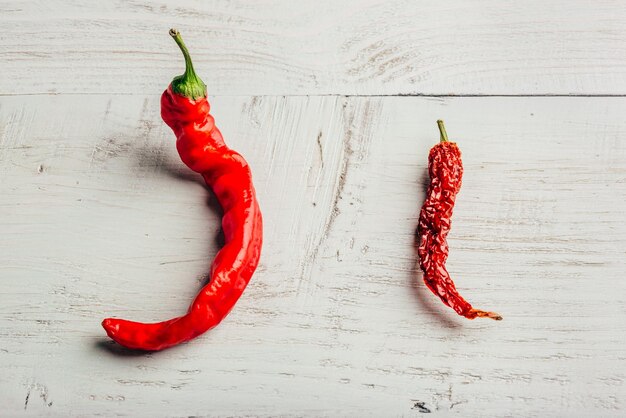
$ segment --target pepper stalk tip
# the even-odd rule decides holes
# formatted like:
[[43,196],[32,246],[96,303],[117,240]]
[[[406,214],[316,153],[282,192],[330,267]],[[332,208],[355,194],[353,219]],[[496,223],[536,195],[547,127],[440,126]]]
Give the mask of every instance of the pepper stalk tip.
[[192,100],[195,100],[206,96],[207,93],[206,86],[202,80],[196,75],[189,52],[183,41],[179,31],[173,28],[169,29],[169,35],[172,37],[179,47],[185,60],[185,73],[174,78],[172,82],[172,90],[176,93]]
[[436,121],[440,132],[440,142],[448,142],[448,138],[446,130],[444,124],[443,120],[440,119]]

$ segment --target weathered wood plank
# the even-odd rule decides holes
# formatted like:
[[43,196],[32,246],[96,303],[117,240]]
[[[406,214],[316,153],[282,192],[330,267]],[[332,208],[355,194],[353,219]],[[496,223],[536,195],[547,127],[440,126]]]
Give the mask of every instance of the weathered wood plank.
[[540,1],[486,0],[480,2],[446,1],[323,0],[314,2],[274,0],[259,2],[235,1],[102,1],[95,3],[58,0],[38,2],[7,0],[0,2],[0,17],[3,25],[0,46],[0,94],[96,93],[101,94],[158,94],[183,67],[178,52],[166,33],[170,25],[179,27],[192,50],[196,65],[214,95],[336,94],[359,95],[432,94],[610,94],[626,95],[626,3],[618,0],[581,1],[575,0]]
[[[170,130],[160,121],[158,97],[123,96],[3,97],[0,106],[0,377],[0,404],[7,415],[209,415],[413,416],[426,410],[472,416],[624,415],[626,371],[626,283],[623,278],[626,249],[626,120],[626,99],[560,98],[466,98],[214,97],[215,116],[230,144],[250,160],[265,216],[266,241],[261,266],[238,305],[220,327],[186,345],[156,354],[128,355],[105,340],[99,321],[108,314],[143,320],[161,320],[185,311],[218,247],[219,212],[212,197],[178,160]],[[413,233],[426,182],[425,166],[428,149],[437,139],[435,119],[446,119],[449,133],[462,147],[467,172],[453,221],[449,267],[462,292],[477,306],[495,310],[506,317],[502,322],[461,320],[426,291],[414,269]]]

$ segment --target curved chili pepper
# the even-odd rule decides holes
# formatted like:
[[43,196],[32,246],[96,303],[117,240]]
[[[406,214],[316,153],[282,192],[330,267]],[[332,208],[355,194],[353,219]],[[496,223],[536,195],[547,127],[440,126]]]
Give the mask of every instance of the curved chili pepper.
[[470,319],[478,317],[487,317],[497,320],[502,320],[501,316],[496,313],[474,309],[458,292],[446,268],[445,264],[448,257],[449,249],[446,238],[450,229],[452,212],[456,197],[460,189],[463,171],[460,151],[456,143],[448,141],[443,121],[437,120],[440,132],[440,142],[431,148],[429,155],[429,166],[430,184],[428,188],[426,199],[421,209],[418,227],[418,248],[419,264],[424,274],[423,278],[427,287],[447,305],[452,308],[460,315]]
[[108,335],[118,343],[128,348],[144,350],[161,350],[190,340],[219,324],[231,310],[245,289],[258,264],[262,245],[262,218],[252,181],[250,167],[241,155],[227,147],[209,112],[210,108],[206,95],[206,86],[195,73],[189,53],[178,31],[171,29],[170,33],[182,51],[186,65],[185,73],[175,78],[161,97],[161,114],[164,121],[174,132],[177,138],[176,146],[182,160],[190,169],[201,174],[208,186],[212,189],[224,212],[222,223],[226,244],[217,254],[212,264],[210,281],[199,293],[185,315],[160,323],[144,323],[112,318],[105,319],[102,324]]

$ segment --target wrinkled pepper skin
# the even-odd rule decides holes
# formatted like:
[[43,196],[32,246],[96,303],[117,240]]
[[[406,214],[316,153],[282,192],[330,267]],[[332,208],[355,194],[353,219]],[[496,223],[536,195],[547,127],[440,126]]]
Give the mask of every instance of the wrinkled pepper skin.
[[447,238],[451,225],[451,219],[456,198],[460,190],[462,182],[463,168],[460,151],[456,143],[448,142],[442,122],[438,121],[442,134],[441,142],[432,147],[429,153],[428,166],[430,181],[425,201],[420,212],[418,227],[418,249],[419,265],[423,273],[423,279],[428,288],[441,299],[443,303],[452,308],[460,315],[470,319],[478,317],[487,317],[498,320],[502,319],[500,315],[475,309],[459,293],[446,268],[446,263],[449,252]]
[[214,122],[206,96],[194,99],[177,94],[170,85],[161,98],[161,114],[164,121],[174,132],[177,138],[176,147],[183,162],[192,170],[202,175],[206,183],[213,191],[223,210],[222,226],[226,243],[217,254],[211,267],[209,283],[200,291],[185,315],[160,323],[142,323],[112,318],[105,319],[102,324],[109,337],[127,348],[152,351],[161,350],[191,340],[219,324],[231,310],[242,294],[258,265],[261,252],[263,229],[261,212],[256,197],[249,165],[240,154],[228,148]]

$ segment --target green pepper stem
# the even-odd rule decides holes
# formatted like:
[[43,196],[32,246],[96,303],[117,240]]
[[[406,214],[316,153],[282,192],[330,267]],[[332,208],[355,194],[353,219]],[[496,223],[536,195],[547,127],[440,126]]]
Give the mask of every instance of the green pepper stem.
[[437,120],[438,127],[440,132],[440,142],[448,142],[448,138],[444,124],[443,120]]
[[192,61],[188,50],[180,34],[177,30],[172,28],[169,32],[170,36],[172,36],[174,40],[177,44],[182,52],[183,56],[184,56],[186,69],[185,70],[185,77],[197,77],[194,70]]
[[175,93],[185,96],[194,100],[198,98],[206,96],[206,86],[203,81],[199,78],[195,72],[189,52],[181,37],[180,33],[175,29],[170,29],[169,33],[180,48],[185,60],[185,71],[183,75],[175,77],[172,82],[172,87]]

